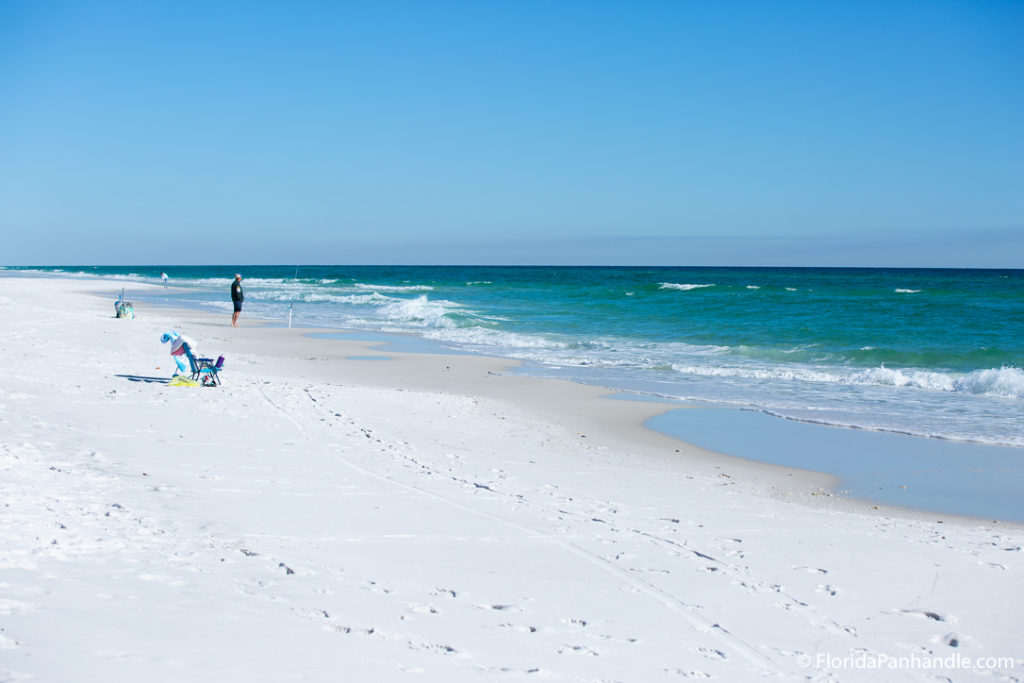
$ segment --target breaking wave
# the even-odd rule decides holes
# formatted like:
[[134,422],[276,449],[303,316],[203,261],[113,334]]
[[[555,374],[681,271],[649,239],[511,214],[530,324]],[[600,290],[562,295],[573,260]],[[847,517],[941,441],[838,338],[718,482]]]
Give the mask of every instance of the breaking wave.
[[443,300],[431,301],[425,294],[413,299],[394,299],[378,307],[378,314],[387,322],[399,322],[418,327],[456,327],[459,323],[452,317],[458,310],[464,308],[460,304]]

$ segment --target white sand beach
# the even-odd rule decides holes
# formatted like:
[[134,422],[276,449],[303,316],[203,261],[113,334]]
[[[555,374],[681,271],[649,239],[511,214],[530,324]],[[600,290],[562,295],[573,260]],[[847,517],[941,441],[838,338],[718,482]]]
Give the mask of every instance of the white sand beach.
[[[473,356],[394,353],[365,342],[326,340],[244,318],[236,329],[225,315],[137,306],[134,321],[114,318],[110,282],[0,276],[0,677],[0,681],[675,681],[684,679],[858,681],[1018,681],[1024,671],[1024,531],[1020,526],[877,509],[829,495],[830,478],[708,453],[640,426],[665,406],[604,398],[606,391],[577,384],[501,374],[507,361]],[[170,328],[194,338],[202,355],[227,357],[221,388],[168,386],[174,364],[159,336]]]

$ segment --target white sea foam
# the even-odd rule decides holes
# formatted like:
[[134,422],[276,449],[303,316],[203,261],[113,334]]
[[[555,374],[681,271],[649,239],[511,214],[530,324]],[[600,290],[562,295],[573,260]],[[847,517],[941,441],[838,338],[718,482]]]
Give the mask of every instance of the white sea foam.
[[903,293],[907,294],[918,293],[922,290],[917,289],[901,288],[897,288],[893,291],[896,293]]
[[436,340],[453,343],[483,351],[499,349],[506,355],[520,358],[535,359],[551,357],[546,354],[538,354],[522,355],[523,350],[551,350],[568,348],[567,343],[546,336],[515,333],[492,328],[480,327],[479,326],[458,328],[451,327],[426,331],[423,336]]
[[[439,302],[428,302],[425,296],[410,303],[388,305],[386,312],[393,319],[422,321],[422,326],[435,328],[424,334],[432,338],[535,362],[576,367],[611,368],[634,368],[640,370],[670,369],[679,374],[695,377],[781,382],[797,386],[801,384],[910,388],[930,392],[944,392],[1014,399],[1024,398],[1024,371],[1015,366],[961,373],[884,366],[863,369],[830,367],[789,363],[774,364],[754,359],[725,360],[737,350],[714,345],[700,346],[677,343],[640,343],[615,338],[589,340],[583,344],[547,335],[523,335],[477,325],[458,326],[447,316],[454,310]],[[459,311],[464,318],[476,315],[467,311]]]
[[797,381],[827,383],[837,383],[842,382],[842,376],[830,372],[806,368],[791,368],[776,366],[734,366],[702,365],[674,363],[670,366],[676,373],[706,377]]
[[696,359],[717,356],[727,351],[722,347],[712,346],[698,346],[679,343],[656,345],[632,342],[613,338],[583,342],[558,335],[518,334],[508,333],[495,329],[483,331],[479,328],[461,328],[454,330],[427,333],[433,338],[460,344],[471,344],[475,349],[539,363],[547,366],[554,365],[594,368],[626,368],[667,371],[672,369],[668,358],[683,355]]
[[259,298],[268,301],[315,303],[334,303],[356,305],[377,305],[398,300],[375,292],[356,294],[337,294],[308,289],[304,291],[290,291],[262,293]]
[[[263,289],[272,288],[276,289],[285,288],[308,288],[310,284],[290,279],[278,278],[246,278],[243,272],[243,288]],[[222,277],[216,278],[176,279],[175,284],[194,287],[217,289],[226,288],[233,280],[233,272]],[[153,281],[157,281],[157,278],[148,278]]]
[[911,369],[899,369],[882,366],[855,372],[840,379],[841,383],[856,384],[871,384],[904,387],[910,387],[933,391],[955,391],[955,376],[940,372]]
[[413,299],[396,299],[382,305],[377,310],[386,321],[406,323],[416,327],[456,327],[456,322],[448,316],[457,309],[463,308],[460,304],[443,300],[431,301],[425,294]]
[[908,369],[891,369],[883,366],[854,374],[848,381],[852,383],[875,384],[917,388],[931,391],[954,392],[1014,399],[1024,398],[1024,371],[1014,367],[1008,367],[979,370],[964,374],[956,374],[932,371]]
[[38,269],[18,269],[18,273],[37,275],[49,277],[87,278],[91,279],[123,281],[146,282],[156,283],[161,280],[156,277],[146,277],[140,274],[134,273],[125,274],[99,273],[83,271],[67,271],[64,269],[44,270]]
[[902,428],[892,425],[875,423],[868,419],[851,419],[850,415],[833,413],[823,416],[816,415],[813,409],[804,409],[809,412],[759,408],[758,412],[775,417],[802,423],[903,435],[1002,446],[1024,446],[1024,438],[1008,435],[993,437],[951,429],[947,426],[932,424],[922,429],[921,426]]
[[432,291],[435,287],[427,285],[383,285],[360,283],[356,283],[352,286],[361,290],[371,290],[381,292],[419,292]]
[[[243,273],[243,284],[252,287],[272,287],[285,285],[300,286],[304,286],[304,283],[295,280],[282,278],[246,278]],[[232,281],[233,276],[227,276],[223,278],[210,278],[197,281],[198,282],[219,285],[223,285]]]
[[662,282],[664,283],[660,283],[660,289],[684,291],[688,291],[696,289],[711,287],[716,286],[713,284],[696,284],[674,283]]
[[968,373],[951,373],[914,369],[905,369],[881,367],[843,372],[812,367],[759,365],[731,366],[673,363],[670,368],[681,374],[706,377],[792,381],[866,386],[870,385],[914,388],[934,392],[955,392],[1004,398],[1019,399],[1024,398],[1024,371],[1014,367],[981,370]]
[[1024,398],[1024,369],[1013,367],[1005,367],[997,369],[990,369],[975,371],[957,379],[955,383],[956,390],[968,393],[990,395],[1011,398]]
[[758,290],[762,287],[755,285],[748,285],[747,284],[746,289],[751,290]]

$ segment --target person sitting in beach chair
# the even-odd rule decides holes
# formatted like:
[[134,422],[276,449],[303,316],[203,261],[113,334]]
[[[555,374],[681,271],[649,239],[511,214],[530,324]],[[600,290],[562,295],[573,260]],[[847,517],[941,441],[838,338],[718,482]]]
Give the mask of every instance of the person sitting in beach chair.
[[199,381],[205,386],[220,386],[219,373],[223,366],[224,362],[224,357],[220,355],[216,361],[211,358],[200,358],[195,355],[189,343],[185,342],[182,346],[183,352],[188,359],[191,367],[191,379]]
[[[188,373],[193,380],[202,381],[204,385],[216,386],[220,384],[218,373],[223,366],[224,357],[220,356],[214,363],[213,359],[198,357],[195,348],[195,341],[170,329],[161,336],[161,343],[172,343],[170,352],[178,367],[174,374],[176,376]],[[184,364],[187,358],[188,365]]]
[[177,367],[173,376],[183,375],[189,372],[190,369],[186,362],[185,354],[183,348],[184,344],[187,343],[194,347],[194,342],[183,335],[180,335],[173,330],[169,330],[161,336],[161,343],[171,343],[170,353],[175,361]]

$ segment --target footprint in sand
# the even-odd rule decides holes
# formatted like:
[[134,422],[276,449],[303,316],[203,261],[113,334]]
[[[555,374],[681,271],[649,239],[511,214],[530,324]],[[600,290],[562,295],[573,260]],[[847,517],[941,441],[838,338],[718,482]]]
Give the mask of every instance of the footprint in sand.
[[524,610],[518,606],[505,604],[478,604],[476,608],[483,609],[487,609],[499,611],[508,611],[523,612]]
[[711,660],[720,661],[727,659],[727,655],[720,650],[705,647],[690,648],[696,652]]
[[972,645],[973,639],[968,637],[966,638],[955,632],[951,632],[941,636],[937,636],[931,640],[933,641],[951,647],[958,648],[965,644]]
[[664,669],[665,673],[673,674],[681,676],[685,678],[700,679],[710,679],[712,675],[705,672],[693,670],[671,669]]
[[440,611],[432,605],[426,604],[411,603],[406,606],[412,614],[440,614]]
[[903,609],[899,611],[904,614],[926,618],[937,622],[954,621],[956,619],[952,619],[933,611]]

